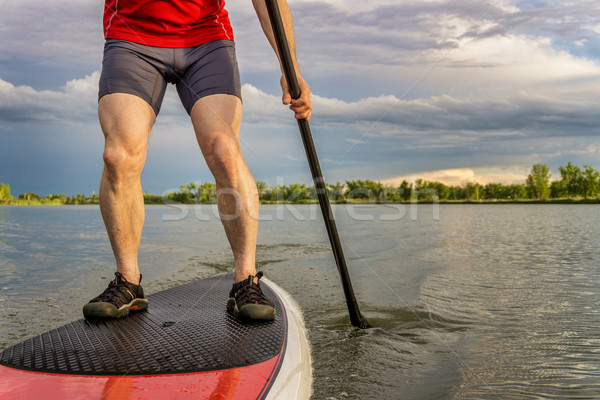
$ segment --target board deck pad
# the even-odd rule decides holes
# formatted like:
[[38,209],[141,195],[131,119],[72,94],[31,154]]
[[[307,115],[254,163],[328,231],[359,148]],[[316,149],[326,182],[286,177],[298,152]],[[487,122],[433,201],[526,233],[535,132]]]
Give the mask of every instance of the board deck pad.
[[193,282],[147,296],[149,303],[148,310],[117,320],[92,322],[81,319],[27,340],[3,351],[0,355],[0,364],[13,368],[52,373],[92,375],[139,375],[185,373],[218,370],[248,366],[271,359],[281,353],[285,338],[285,320],[281,302],[265,282],[261,282],[262,291],[275,303],[276,315],[275,321],[243,323],[226,312],[226,304],[233,280],[230,273]]

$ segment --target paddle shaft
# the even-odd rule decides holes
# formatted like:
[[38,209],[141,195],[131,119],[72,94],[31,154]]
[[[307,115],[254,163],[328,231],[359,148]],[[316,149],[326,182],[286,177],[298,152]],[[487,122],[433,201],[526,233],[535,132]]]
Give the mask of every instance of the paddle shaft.
[[[351,325],[361,328],[367,328],[368,324],[366,320],[361,314],[355,297],[332,210],[330,204],[325,183],[321,171],[309,124],[305,118],[297,120],[312,175],[321,209],[341,280],[350,316]],[[265,0],[280,58],[290,93],[293,99],[299,98],[301,93],[296,74],[284,27],[277,2],[277,0]]]

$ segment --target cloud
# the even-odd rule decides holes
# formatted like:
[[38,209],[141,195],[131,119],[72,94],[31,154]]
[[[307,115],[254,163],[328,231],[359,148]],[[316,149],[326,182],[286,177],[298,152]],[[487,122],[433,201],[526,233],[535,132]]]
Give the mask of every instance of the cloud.
[[[471,168],[455,168],[433,171],[418,172],[411,174],[385,179],[381,181],[384,185],[396,187],[400,185],[405,180],[410,183],[418,179],[422,179],[426,181],[435,181],[443,183],[447,185],[460,186],[468,182],[476,182],[485,185],[489,183],[498,183],[507,184],[522,183],[527,179],[527,174],[515,172],[477,172]],[[504,169],[502,168],[491,168],[494,169]]]
[[[244,106],[244,121],[251,123],[263,123],[266,121],[274,122],[276,121],[281,122],[287,107],[284,106],[282,102],[281,97],[269,94],[248,83],[247,83],[242,86],[242,95]],[[286,115],[289,119],[289,115]]]
[[[374,144],[386,143],[385,150],[401,147],[430,148],[471,146],[494,142],[536,138],[541,139],[597,136],[600,119],[597,102],[590,100],[569,101],[523,92],[507,99],[493,100],[471,100],[459,99],[446,95],[420,99],[403,100],[391,95],[364,98],[352,102],[317,95],[313,96],[314,111],[312,120],[320,129],[333,130],[340,132],[349,152]],[[95,72],[83,78],[71,80],[58,91],[44,90],[39,91],[27,86],[15,86],[0,79],[0,120],[8,123],[45,122],[64,124],[79,122],[97,124],[97,89],[99,73]],[[291,126],[293,118],[287,107],[282,105],[280,97],[266,93],[250,84],[245,84],[242,89],[244,101],[244,124],[262,126],[269,125],[271,129]],[[189,128],[189,118],[182,110],[175,92],[170,90],[159,118],[159,128],[168,125]]]
[[[527,132],[529,136],[546,137],[554,136],[595,135],[600,124],[600,115],[597,111],[598,102],[591,100],[568,101],[525,92],[521,92],[507,99],[493,100],[464,100],[445,95],[413,100],[404,100],[392,95],[365,98],[351,102],[321,96],[313,94],[313,117],[318,124],[341,126],[360,132],[365,136],[348,138],[348,142],[359,143],[372,136],[422,137],[426,135],[458,135],[470,140],[476,137],[480,139],[495,138],[515,139]],[[267,94],[247,83],[243,90],[249,119],[259,121],[281,118],[281,103],[278,97]]]
[[[553,95],[561,89],[550,85],[568,85],[572,96],[599,78],[598,36],[593,31],[578,24],[600,18],[599,8],[588,2],[588,7],[560,2],[550,7],[533,9],[519,9],[511,2],[482,2],[474,4],[459,1],[391,2],[369,2],[368,13],[345,1],[343,6],[302,1],[292,9],[300,18],[296,19],[297,42],[301,64],[306,72],[319,75],[317,83],[327,88],[315,91],[328,95],[342,93],[348,98],[342,82],[368,94],[392,94],[402,99],[419,98],[443,94],[461,98],[482,98],[493,99],[508,96],[520,90],[525,90]],[[329,89],[327,82],[334,82],[337,87]]]
[[97,68],[101,59],[101,51],[103,43],[102,26],[102,18],[103,2],[94,0],[63,0],[59,2],[50,2],[35,0],[19,0],[18,2],[2,1],[2,12],[0,16],[0,34],[3,38],[0,42],[0,59],[5,60],[12,58],[17,58],[42,65],[62,65],[65,69],[71,64],[83,64]]
[[46,90],[39,91],[29,86],[17,86],[0,79],[0,121],[12,123],[39,122],[67,123],[75,121],[84,121],[97,118],[96,116],[99,73],[95,72],[82,79],[76,79],[69,81],[58,91]]
[[[445,53],[441,52],[434,53],[434,59],[439,56],[440,62],[439,69],[446,70],[451,68],[471,71],[474,81],[481,82],[484,78],[487,82],[486,88],[490,88],[492,83],[504,84],[503,92],[507,89],[513,92],[516,88],[533,87],[550,84],[555,85],[564,82],[573,83],[575,79],[588,80],[587,85],[594,79],[597,86],[600,75],[600,66],[591,60],[576,57],[563,50],[554,49],[551,41],[546,38],[521,36],[509,34],[506,35],[464,40],[455,48]],[[460,71],[450,71],[451,75],[458,75]],[[498,95],[499,89],[493,90],[494,95]],[[470,86],[469,80],[465,80],[466,84]]]

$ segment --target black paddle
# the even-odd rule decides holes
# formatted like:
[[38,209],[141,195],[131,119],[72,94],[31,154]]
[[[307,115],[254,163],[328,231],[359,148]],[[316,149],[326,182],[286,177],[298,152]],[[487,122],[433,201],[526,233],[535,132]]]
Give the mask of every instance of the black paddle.
[[[366,328],[370,325],[361,314],[355,297],[333,214],[322,175],[312,137],[309,125],[305,118],[297,120],[310,167],[314,182],[319,202],[343,287],[352,325],[361,328]],[[276,0],[265,0],[270,19],[289,90],[293,99],[299,98],[301,93],[294,67],[288,43],[278,5]]]

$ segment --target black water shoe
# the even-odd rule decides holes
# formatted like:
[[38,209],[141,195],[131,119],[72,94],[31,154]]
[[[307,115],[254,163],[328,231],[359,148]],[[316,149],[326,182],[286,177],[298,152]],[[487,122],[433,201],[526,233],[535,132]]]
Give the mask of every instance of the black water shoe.
[[107,319],[126,317],[130,311],[142,311],[147,309],[148,305],[148,300],[144,298],[144,294],[141,285],[135,285],[127,281],[120,272],[116,272],[114,280],[110,282],[107,288],[104,292],[92,300],[83,307],[83,314],[86,319]]
[[[237,318],[245,320],[273,320],[275,316],[275,311],[273,303],[265,296],[261,289],[259,281],[263,274],[260,270],[255,276],[249,275],[247,279],[238,283],[234,283],[229,295],[230,297],[227,304],[227,309]],[[254,277],[256,277],[257,283],[254,282]]]

